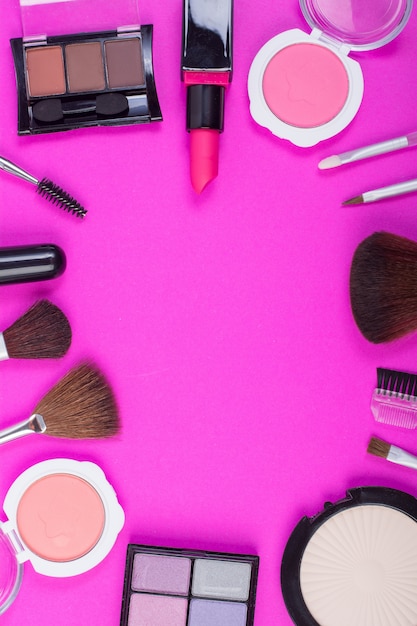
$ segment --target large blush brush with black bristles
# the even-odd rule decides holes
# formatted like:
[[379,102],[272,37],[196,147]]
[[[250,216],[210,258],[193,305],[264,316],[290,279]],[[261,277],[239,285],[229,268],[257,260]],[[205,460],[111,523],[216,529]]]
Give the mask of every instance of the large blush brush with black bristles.
[[65,355],[70,346],[72,337],[71,327],[67,318],[61,309],[48,300],[44,299],[36,302],[19,318],[10,326],[0,334],[0,361],[10,359],[32,359],[59,358]]
[[29,418],[11,427],[0,431],[0,445],[29,434],[41,433],[54,437],[74,439],[101,439],[113,436],[119,431],[119,417],[113,393],[104,376],[98,368],[88,363],[82,363],[69,371],[40,401]]
[[366,339],[377,344],[391,341],[417,330],[417,243],[404,237],[381,231],[373,234],[360,243],[353,256],[350,274],[350,297],[352,312],[357,326]]
[[45,177],[40,181],[24,170],[5,158],[0,156],[0,169],[1,169],[36,186],[37,191],[40,195],[45,197],[54,204],[56,204],[66,211],[75,215],[81,218],[85,217],[87,210],[76,200],[60,187]]

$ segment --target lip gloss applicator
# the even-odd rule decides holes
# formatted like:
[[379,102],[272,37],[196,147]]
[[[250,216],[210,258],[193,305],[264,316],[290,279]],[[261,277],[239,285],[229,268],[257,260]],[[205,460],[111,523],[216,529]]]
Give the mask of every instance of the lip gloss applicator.
[[219,134],[223,132],[224,124],[224,109],[225,91],[232,79],[232,24],[233,0],[184,0],[182,55],[181,77],[187,88],[187,103],[186,124],[187,130],[190,134],[190,171],[192,186],[198,194],[218,175]]

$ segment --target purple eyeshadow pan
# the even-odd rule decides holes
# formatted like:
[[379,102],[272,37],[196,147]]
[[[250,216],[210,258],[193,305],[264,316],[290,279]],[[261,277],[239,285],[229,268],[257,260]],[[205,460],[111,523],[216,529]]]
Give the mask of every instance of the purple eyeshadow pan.
[[187,595],[189,588],[191,565],[190,559],[174,557],[143,554],[136,554],[134,560],[132,578],[132,589],[136,591],[141,591],[158,592],[172,594]]
[[214,601],[213,600],[193,599],[190,604],[190,613],[188,626],[246,626],[247,613],[247,609],[246,605],[241,603]]

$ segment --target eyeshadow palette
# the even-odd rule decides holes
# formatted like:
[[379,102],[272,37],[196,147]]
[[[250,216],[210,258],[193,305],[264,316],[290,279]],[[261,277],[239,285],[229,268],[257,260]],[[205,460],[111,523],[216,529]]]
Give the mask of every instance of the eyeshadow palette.
[[[83,29],[78,33],[49,35],[49,30],[55,31],[49,25],[64,9],[68,12],[59,18],[58,23],[74,22],[73,15],[79,9],[83,20],[89,16],[104,13],[106,20],[101,19],[100,24],[108,25],[116,16],[103,4],[104,0],[75,1],[70,3],[48,2],[49,11],[45,14],[45,5],[35,0],[28,6],[26,0],[21,0],[22,18],[25,32],[35,33],[11,40],[18,90],[18,133],[22,135],[68,130],[81,127],[135,124],[161,120],[162,116],[158,100],[153,73],[152,50],[153,27],[149,25],[139,26],[135,3],[130,0],[127,23],[135,25],[84,33]],[[35,20],[33,14],[36,7],[40,13]],[[47,26],[38,22],[49,17]],[[47,36],[38,34],[44,32],[44,27],[48,32]],[[84,15],[87,5],[90,12]]]
[[241,555],[169,548],[162,548],[129,544],[127,551],[126,566],[121,619],[121,626],[253,626],[254,616],[259,557],[251,555]]

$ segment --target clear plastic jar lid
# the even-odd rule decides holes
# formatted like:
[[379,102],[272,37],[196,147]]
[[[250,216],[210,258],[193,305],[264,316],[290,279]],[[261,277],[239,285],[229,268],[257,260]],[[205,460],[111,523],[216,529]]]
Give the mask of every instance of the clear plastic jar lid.
[[396,37],[406,25],[412,9],[413,0],[300,0],[301,9],[308,24],[313,28],[317,28],[333,38],[348,45],[352,50],[368,50],[381,47]]
[[22,564],[18,562],[14,548],[8,537],[4,532],[0,522],[0,615],[4,612],[14,600],[19,590],[21,584],[23,572],[23,568]]

